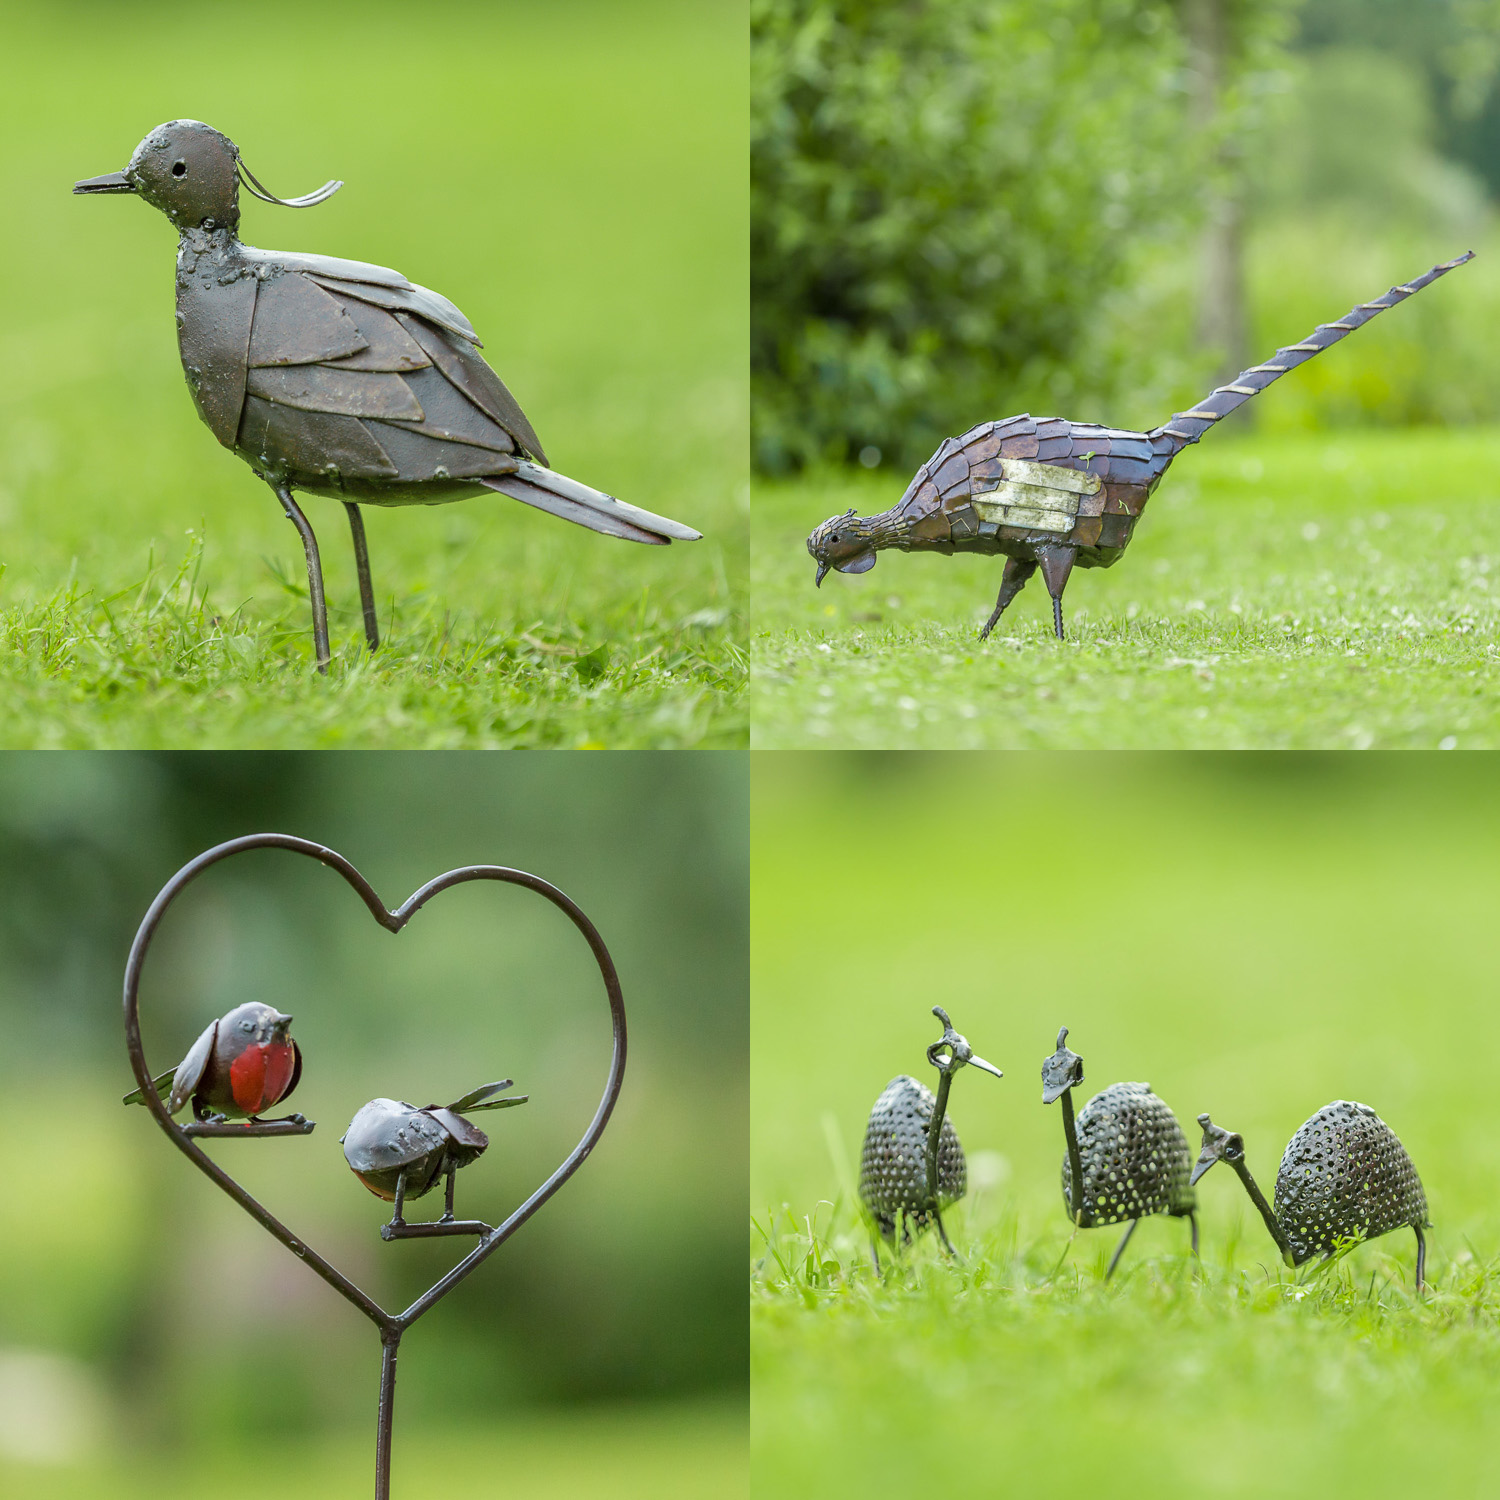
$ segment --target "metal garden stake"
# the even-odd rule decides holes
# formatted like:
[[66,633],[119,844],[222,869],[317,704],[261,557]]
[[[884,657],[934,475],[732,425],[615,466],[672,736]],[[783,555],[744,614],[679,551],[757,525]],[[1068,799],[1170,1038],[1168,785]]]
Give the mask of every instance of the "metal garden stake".
[[238,239],[240,185],[265,202],[303,208],[324,201],[343,185],[336,180],[301,198],[281,199],[269,194],[242,163],[235,143],[204,123],[181,119],[158,126],[137,147],[126,169],[75,183],[75,194],[135,193],[167,215],[179,234],[176,282],[178,340],[184,371],[199,414],[222,445],[239,455],[273,490],[304,545],[318,666],[324,671],[330,658],[323,579],[316,537],[292,493],[298,490],[343,501],[351,528],[368,646],[380,644],[360,505],[433,504],[496,492],[607,535],[652,545],[700,538],[693,528],[627,504],[551,470],[535,431],[510,392],[477,351],[481,341],[454,303],[385,267],[323,255],[257,250]]
[[1112,1275],[1141,1218],[1161,1213],[1190,1218],[1192,1252],[1198,1253],[1196,1198],[1189,1176],[1191,1156],[1186,1137],[1168,1106],[1144,1083],[1115,1083],[1092,1097],[1075,1119],[1071,1093],[1084,1079],[1082,1058],[1066,1046],[1068,1027],[1059,1030],[1056,1051],[1042,1064],[1043,1104],[1061,1100],[1066,1152],[1062,1166],[1062,1191],[1068,1215],[1079,1229],[1128,1221],[1127,1228],[1107,1267],[1106,1282]]
[[[210,848],[175,873],[156,897],[136,933],[125,972],[124,1001],[127,1049],[139,1089],[126,1101],[143,1103],[178,1150],[268,1231],[376,1325],[383,1351],[377,1423],[376,1498],[388,1500],[397,1352],[406,1330],[516,1232],[577,1171],[604,1131],[621,1088],[626,1055],[625,1013],[617,972],[605,944],[586,915],[567,895],[536,875],[501,866],[475,865],[452,870],[428,882],[395,909],[388,908],[350,862],[331,849],[290,835],[258,833]],[[497,1097],[511,1081],[488,1084],[447,1106],[419,1108],[386,1099],[373,1100],[358,1112],[343,1143],[348,1164],[372,1191],[396,1203],[395,1216],[380,1232],[386,1240],[454,1234],[478,1235],[477,1247],[404,1311],[388,1312],[280,1221],[196,1144],[194,1137],[246,1138],[311,1133],[314,1127],[299,1115],[283,1121],[260,1121],[257,1113],[289,1095],[301,1074],[301,1054],[286,1033],[290,1018],[259,1004],[243,1005],[208,1027],[175,1072],[153,1077],[143,1052],[139,1014],[139,985],[147,954],[165,913],[184,888],[211,866],[231,856],[266,847],[312,857],[344,878],[382,928],[397,934],[435,895],[469,881],[494,881],[520,886],[547,899],[573,922],[589,946],[604,982],[613,1038],[611,1061],[599,1105],[578,1144],[542,1184],[498,1226],[453,1218],[453,1175],[487,1149],[488,1139],[464,1117],[466,1113],[524,1103],[525,1096]],[[447,1210],[440,1220],[409,1225],[402,1217],[403,1199],[423,1196],[441,1176],[447,1180]],[[179,1126],[171,1115],[191,1098],[195,1120]]]
[[947,439],[918,471],[898,503],[884,513],[858,518],[852,510],[821,523],[807,539],[819,586],[830,567],[845,573],[866,573],[882,550],[999,553],[1007,557],[995,608],[979,634],[982,641],[1039,566],[1052,601],[1055,635],[1063,638],[1062,596],[1073,568],[1110,567],[1123,555],[1148,499],[1178,453],[1233,410],[1280,377],[1473,256],[1470,251],[1316,329],[1305,341],[1286,347],[1151,432],[1137,433],[1056,418],[1035,419],[1028,414],[981,423],[959,437]]
[[[926,1050],[929,1062],[940,1072],[937,1095],[910,1075],[899,1075],[886,1086],[871,1110],[862,1150],[860,1197],[882,1237],[894,1243],[899,1221],[903,1243],[910,1243],[913,1228],[920,1232],[935,1223],[946,1251],[955,1253],[941,1220],[941,1206],[960,1200],[966,1190],[966,1159],[955,1129],[946,1112],[953,1074],[969,1063],[999,1078],[1002,1071],[973,1053],[965,1037],[955,1031],[945,1010],[935,1006],[932,1013],[944,1023],[944,1037]],[[880,1269],[878,1242],[872,1235],[872,1254],[877,1273]]]
[[1214,1125],[1207,1113],[1197,1116],[1203,1131],[1202,1149],[1190,1180],[1195,1184],[1218,1160],[1230,1163],[1289,1267],[1298,1267],[1318,1254],[1328,1259],[1347,1242],[1374,1238],[1399,1228],[1411,1227],[1417,1240],[1416,1288],[1424,1286],[1425,1228],[1430,1224],[1424,1190],[1411,1159],[1394,1131],[1367,1105],[1341,1100],[1326,1105],[1300,1127],[1285,1149],[1277,1175],[1274,1208],[1266,1202],[1246,1163],[1243,1136]]

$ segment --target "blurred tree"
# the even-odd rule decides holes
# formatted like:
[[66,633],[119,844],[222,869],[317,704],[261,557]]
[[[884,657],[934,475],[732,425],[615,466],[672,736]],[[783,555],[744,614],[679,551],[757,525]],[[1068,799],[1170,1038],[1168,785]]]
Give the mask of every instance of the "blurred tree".
[[752,353],[756,465],[772,473],[823,460],[913,465],[943,436],[1045,394],[1060,407],[1109,384],[1112,372],[1085,365],[1081,352],[1102,300],[1123,279],[1133,247],[1180,222],[1192,196],[1201,147],[1184,128],[1181,37],[1166,0],[904,0],[752,0]]

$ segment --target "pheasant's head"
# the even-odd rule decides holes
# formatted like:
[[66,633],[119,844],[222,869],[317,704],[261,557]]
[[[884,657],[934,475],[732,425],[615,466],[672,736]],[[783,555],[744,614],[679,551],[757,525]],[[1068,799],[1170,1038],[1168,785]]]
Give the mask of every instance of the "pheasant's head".
[[874,566],[876,559],[875,543],[868,523],[856,517],[852,508],[842,515],[830,518],[817,526],[807,539],[807,550],[817,563],[815,585],[820,586],[829,568],[848,573],[864,573]]

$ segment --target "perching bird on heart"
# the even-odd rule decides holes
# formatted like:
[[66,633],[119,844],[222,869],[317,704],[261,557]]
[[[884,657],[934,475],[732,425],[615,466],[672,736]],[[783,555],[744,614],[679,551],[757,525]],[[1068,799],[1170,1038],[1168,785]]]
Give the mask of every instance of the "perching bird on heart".
[[1319,326],[1308,339],[1283,349],[1151,432],[1139,433],[1029,414],[980,423],[961,436],[947,439],[918,471],[895,507],[871,517],[857,517],[853,510],[820,523],[806,540],[820,586],[829,569],[858,574],[873,568],[880,550],[971,552],[1007,557],[996,604],[979,635],[983,641],[1039,566],[1052,601],[1055,635],[1063,639],[1062,595],[1074,567],[1110,567],[1123,555],[1148,499],[1176,456],[1225,416],[1280,377],[1473,256],[1470,251],[1356,308],[1339,321]]
[[330,656],[323,582],[316,537],[292,493],[298,490],[343,501],[351,527],[368,645],[380,643],[360,505],[434,504],[496,492],[606,535],[654,545],[701,538],[699,531],[613,498],[550,469],[537,434],[509,390],[478,353],[480,342],[468,319],[447,299],[384,267],[319,255],[259,250],[239,241],[239,184],[264,201],[302,208],[323,201],[343,185],[336,180],[299,199],[271,196],[244,166],[233,141],[200,121],[180,120],[159,126],[140,143],[125,170],[76,183],[75,194],[135,193],[166,214],[179,233],[175,310],[182,363],[197,410],[220,443],[240,455],[272,488],[304,542],[318,666],[324,671]]
[[[301,1054],[288,1032],[292,1019],[266,1004],[250,1002],[237,1007],[204,1029],[178,1067],[152,1080],[157,1096],[166,1099],[168,1114],[177,1114],[191,1099],[194,1119],[217,1123],[234,1117],[253,1120],[291,1095],[301,1078]],[[126,1104],[146,1102],[139,1088],[123,1099]]]

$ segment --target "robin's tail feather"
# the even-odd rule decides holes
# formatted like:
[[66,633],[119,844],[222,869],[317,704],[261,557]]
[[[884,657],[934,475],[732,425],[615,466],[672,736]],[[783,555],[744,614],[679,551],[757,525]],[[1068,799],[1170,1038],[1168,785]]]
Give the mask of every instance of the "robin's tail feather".
[[1304,341],[1278,350],[1271,360],[1242,372],[1231,384],[1219,387],[1190,411],[1178,414],[1148,434],[1157,451],[1174,455],[1187,445],[1195,442],[1215,423],[1287,372],[1317,355],[1380,313],[1415,294],[1442,275],[1474,258],[1471,250],[1450,261],[1438,265],[1412,281],[1395,287],[1372,301],[1358,305],[1341,320],[1320,326]]
[[[164,1073],[152,1081],[152,1086],[158,1097],[163,1098],[167,1097],[170,1092],[176,1070],[174,1069]],[[123,1098],[122,1103],[127,1104],[145,1104],[144,1092],[139,1088]]]
[[513,475],[485,477],[480,482],[492,489],[561,518],[611,536],[651,545],[664,545],[673,540],[698,540],[702,534],[689,527],[629,504],[541,466],[522,460]]

